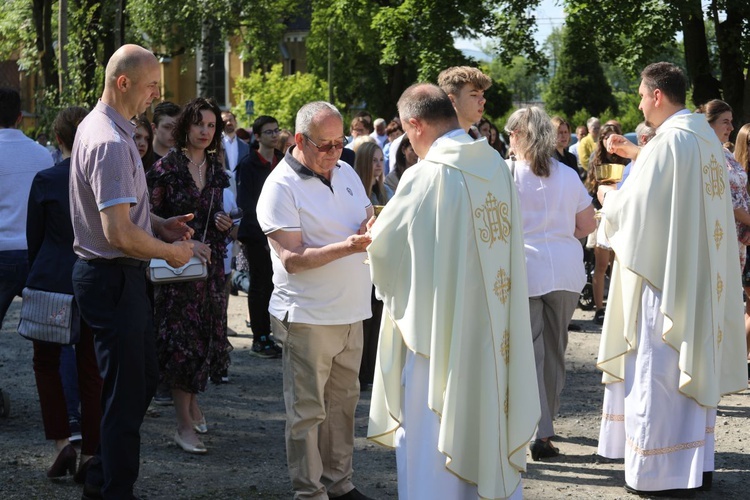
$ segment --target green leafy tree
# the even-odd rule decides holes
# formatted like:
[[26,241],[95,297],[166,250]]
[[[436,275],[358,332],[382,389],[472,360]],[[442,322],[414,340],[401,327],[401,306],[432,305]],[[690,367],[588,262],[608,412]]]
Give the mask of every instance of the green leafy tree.
[[32,3],[27,0],[7,0],[0,3],[0,59],[16,58],[21,69],[27,71],[38,71],[40,67],[40,61],[35,43],[36,35],[36,29],[32,13]]
[[286,27],[286,21],[295,13],[300,12],[301,0],[269,0],[249,2],[245,0],[128,0],[127,13],[130,24],[127,31],[131,41],[145,44],[166,55],[193,54],[205,44],[206,37],[217,33],[224,40],[234,37],[238,37],[242,57],[254,68],[268,69],[280,59],[279,45]]
[[601,65],[596,47],[581,28],[574,23],[569,21],[564,31],[563,40],[563,49],[560,55],[557,71],[550,82],[548,91],[544,99],[547,108],[552,112],[561,114],[567,117],[573,117],[577,111],[585,108],[593,115],[601,115],[607,108],[616,113],[617,109],[617,103],[612,93],[611,87],[605,76]]
[[327,100],[328,88],[326,82],[309,73],[298,73],[284,77],[281,64],[276,64],[268,71],[257,70],[248,76],[238,79],[235,89],[235,98],[239,104],[232,110],[240,121],[247,125],[252,123],[254,117],[245,118],[244,102],[249,99],[254,101],[255,116],[270,115],[277,119],[281,128],[293,129],[297,111],[305,104],[315,100]]
[[380,63],[381,54],[378,33],[373,27],[373,20],[380,8],[378,4],[370,0],[315,0],[312,4],[312,13],[310,34],[306,41],[308,70],[320,79],[328,81],[331,86],[332,99],[346,103],[344,111],[351,107],[364,107],[377,115],[390,116],[395,110],[395,106],[389,106],[390,97],[386,83],[388,72]]
[[[750,4],[745,0],[634,0],[621,0],[617,2],[596,2],[589,0],[565,0],[568,21],[574,19],[583,26],[587,36],[595,41],[604,60],[628,69],[636,76],[648,63],[665,60],[683,64],[692,85],[692,101],[697,105],[713,98],[722,98],[733,107],[737,123],[748,121],[750,115],[742,113],[745,108],[745,96],[750,94],[750,81],[745,77],[750,67]],[[678,32],[682,33],[682,56],[670,58],[669,53],[673,54],[678,45],[675,37]],[[715,48],[719,63],[717,71],[712,54],[712,32],[715,32]],[[707,21],[714,26],[707,29]]]

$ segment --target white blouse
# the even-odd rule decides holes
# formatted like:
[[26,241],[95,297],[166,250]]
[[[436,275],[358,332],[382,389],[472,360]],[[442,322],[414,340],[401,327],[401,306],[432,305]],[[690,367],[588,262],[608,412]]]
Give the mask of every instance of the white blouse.
[[550,174],[547,178],[538,177],[531,171],[528,162],[516,159],[513,169],[514,180],[518,191],[522,215],[529,293],[530,297],[540,296],[553,291],[563,291],[580,292],[585,284],[586,280],[583,262],[583,252],[581,242],[574,237],[576,222],[576,214],[584,210],[590,205],[592,200],[579,178],[573,170],[551,158]]

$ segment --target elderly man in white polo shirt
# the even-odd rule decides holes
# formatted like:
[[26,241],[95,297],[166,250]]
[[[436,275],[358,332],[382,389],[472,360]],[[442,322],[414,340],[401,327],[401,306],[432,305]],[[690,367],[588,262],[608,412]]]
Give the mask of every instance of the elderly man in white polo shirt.
[[333,105],[323,101],[306,104],[297,113],[295,143],[266,180],[257,205],[258,222],[270,241],[274,288],[269,307],[273,333],[283,345],[282,365],[287,418],[286,429],[287,461],[296,499],[367,499],[351,484],[354,435],[354,414],[359,396],[358,372],[362,353],[362,320],[371,317],[370,300],[371,282],[364,252],[371,241],[363,226],[374,212],[359,177],[349,165],[339,160],[345,141],[342,117]]

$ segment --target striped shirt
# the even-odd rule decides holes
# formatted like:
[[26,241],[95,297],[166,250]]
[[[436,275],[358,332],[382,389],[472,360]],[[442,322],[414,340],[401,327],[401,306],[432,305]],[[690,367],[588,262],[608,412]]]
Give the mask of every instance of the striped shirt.
[[75,234],[74,251],[81,259],[88,260],[96,258],[112,259],[127,256],[109,243],[105,237],[99,211],[112,206],[127,203],[130,207],[130,219],[134,224],[152,235],[149,198],[143,166],[133,138],[136,127],[106,103],[99,101],[95,108],[79,125],[71,155],[70,200],[71,217]]

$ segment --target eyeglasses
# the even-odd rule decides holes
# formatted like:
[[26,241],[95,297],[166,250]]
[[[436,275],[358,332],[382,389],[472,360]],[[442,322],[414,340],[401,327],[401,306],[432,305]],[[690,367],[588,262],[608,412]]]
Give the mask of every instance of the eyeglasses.
[[342,142],[333,142],[326,145],[322,146],[317,145],[310,137],[305,134],[302,135],[321,153],[327,153],[333,149],[341,150],[345,147],[347,143],[347,139],[344,137],[342,138]]
[[280,134],[281,130],[278,128],[274,129],[271,129],[262,131],[262,134],[270,136],[271,135],[275,135]]

